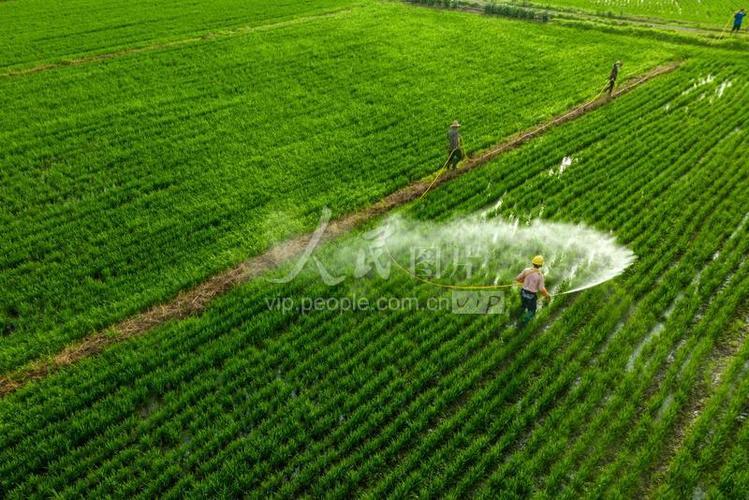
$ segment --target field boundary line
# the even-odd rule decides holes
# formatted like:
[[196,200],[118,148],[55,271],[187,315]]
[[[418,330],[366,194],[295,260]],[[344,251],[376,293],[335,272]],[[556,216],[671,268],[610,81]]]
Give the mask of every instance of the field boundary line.
[[[179,292],[175,298],[167,302],[153,306],[112,326],[89,335],[68,345],[52,357],[39,359],[0,377],[0,398],[10,394],[33,381],[42,379],[61,368],[100,353],[109,346],[146,333],[152,329],[169,321],[182,319],[202,312],[212,300],[235,287],[251,280],[287,261],[303,254],[316,232],[309,232],[276,244],[263,253],[248,259],[231,268],[213,276],[193,287]],[[321,242],[334,239],[347,233],[366,222],[417,199],[430,189],[446,183],[471,171],[541,135],[552,128],[573,120],[610,102],[652,79],[675,70],[682,63],[673,61],[653,68],[647,72],[629,80],[610,96],[602,96],[576,106],[564,113],[531,128],[511,136],[493,147],[478,153],[466,160],[460,168],[448,171],[435,179],[428,178],[417,181],[397,190],[374,204],[331,221],[320,238]]]
[[[551,17],[550,23],[556,20],[591,22],[595,22],[608,27],[632,27],[646,30],[660,30],[675,33],[706,37],[717,37],[726,31],[717,25],[700,24],[701,22],[666,18],[657,16],[653,17],[630,15],[619,15],[609,16],[578,8],[544,5],[533,1],[520,4],[514,3],[510,0],[498,0],[497,5],[523,8],[538,14],[548,13]],[[457,6],[448,8],[440,5],[431,5],[410,0],[403,0],[405,4],[420,8],[424,8],[436,10],[459,11],[507,19],[515,19],[515,18],[485,13],[485,7],[490,3],[486,0],[480,0],[476,2],[459,2]]]
[[141,46],[129,47],[102,53],[85,55],[71,58],[63,58],[53,62],[37,64],[33,66],[7,70],[0,74],[0,78],[8,79],[30,75],[61,68],[103,62],[125,56],[151,52],[167,49],[184,47],[202,42],[228,38],[273,30],[329,18],[335,18],[352,12],[356,7],[348,7],[311,15],[298,17],[260,25],[243,25],[232,28],[217,29],[198,35],[192,35],[168,41],[156,42]]

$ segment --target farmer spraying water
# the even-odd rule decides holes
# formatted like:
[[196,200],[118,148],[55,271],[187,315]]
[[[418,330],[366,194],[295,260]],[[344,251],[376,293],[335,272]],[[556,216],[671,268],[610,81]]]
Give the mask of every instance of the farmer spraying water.
[[456,119],[451,125],[447,133],[448,141],[448,157],[447,164],[448,168],[452,169],[456,168],[459,162],[464,158],[463,143],[459,132],[460,124]]
[[521,301],[521,314],[518,327],[523,328],[533,318],[536,312],[538,295],[540,292],[545,299],[550,300],[550,295],[545,287],[544,277],[540,269],[544,264],[544,256],[538,255],[531,260],[532,266],[523,270],[514,280],[522,285],[520,293]]
[[740,31],[743,21],[743,20],[746,15],[745,9],[742,8],[734,14],[734,20],[732,29],[731,33]]

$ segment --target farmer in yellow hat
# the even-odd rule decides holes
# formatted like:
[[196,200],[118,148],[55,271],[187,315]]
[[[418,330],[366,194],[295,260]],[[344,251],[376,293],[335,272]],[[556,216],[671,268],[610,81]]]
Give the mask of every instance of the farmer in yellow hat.
[[460,124],[456,119],[451,125],[447,133],[448,139],[448,155],[447,166],[453,170],[464,157],[463,144],[462,139],[459,132]]
[[520,293],[521,301],[521,315],[519,323],[520,328],[524,327],[534,316],[537,308],[537,299],[539,291],[548,301],[551,297],[545,287],[544,277],[540,269],[544,264],[544,258],[540,255],[536,255],[531,261],[532,267],[526,268],[516,277],[516,281],[522,285]]

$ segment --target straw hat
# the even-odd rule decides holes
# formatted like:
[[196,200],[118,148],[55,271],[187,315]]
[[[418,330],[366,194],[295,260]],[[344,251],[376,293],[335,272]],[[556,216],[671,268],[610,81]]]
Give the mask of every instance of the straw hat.
[[459,122],[456,119],[451,125],[450,127],[453,128],[459,128],[461,126]]

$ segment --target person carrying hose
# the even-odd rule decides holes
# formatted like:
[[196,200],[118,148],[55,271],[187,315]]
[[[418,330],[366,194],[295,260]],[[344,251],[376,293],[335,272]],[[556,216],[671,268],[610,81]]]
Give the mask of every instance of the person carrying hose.
[[521,313],[518,325],[521,328],[525,327],[535,315],[537,307],[537,301],[538,293],[541,293],[545,299],[550,300],[550,295],[545,287],[544,277],[540,269],[544,264],[544,258],[540,255],[536,255],[531,261],[532,267],[526,268],[514,279],[523,286],[520,291],[521,303]]
[[616,61],[611,70],[608,83],[605,89],[609,96],[611,96],[613,92],[620,69],[622,65],[622,61]]
[[745,9],[741,8],[739,11],[734,14],[734,23],[732,28],[731,33],[735,32],[739,32],[741,28],[743,20],[746,15]]
[[460,124],[456,119],[451,125],[447,133],[448,139],[448,155],[447,166],[450,170],[456,168],[458,164],[465,156],[463,148],[463,142],[459,132]]

